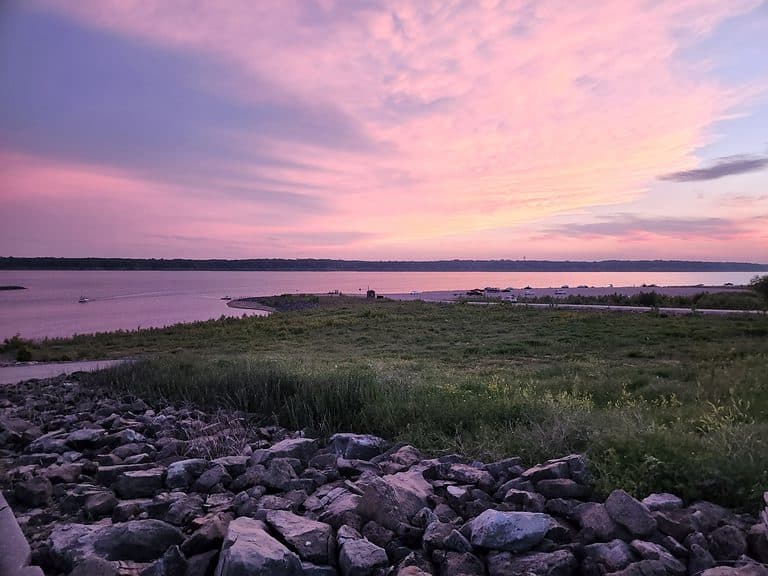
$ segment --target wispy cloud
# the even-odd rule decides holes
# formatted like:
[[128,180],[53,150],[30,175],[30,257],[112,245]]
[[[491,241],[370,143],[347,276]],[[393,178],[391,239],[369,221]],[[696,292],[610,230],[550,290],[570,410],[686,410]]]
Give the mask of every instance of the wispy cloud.
[[[10,34],[0,35],[0,83],[10,87],[0,95],[0,141],[12,153],[37,160],[14,171],[13,187],[0,192],[43,206],[57,192],[71,195],[70,204],[85,210],[76,198],[108,198],[119,215],[151,205],[156,213],[132,220],[126,238],[167,226],[169,239],[200,235],[243,247],[239,255],[382,255],[390,246],[428,246],[445,253],[463,248],[462,239],[574,212],[638,199],[661,174],[678,175],[693,151],[710,141],[712,125],[743,105],[744,88],[721,83],[704,67],[679,57],[682,50],[711,33],[725,19],[754,10],[758,0],[599,1],[564,5],[558,1],[403,0],[354,2],[285,0],[280,2],[167,0],[72,2],[65,0],[32,0],[12,4]],[[163,224],[160,207],[174,215],[173,225]]]
[[736,219],[712,217],[698,218],[663,217],[642,217],[629,214],[617,214],[595,222],[565,224],[550,228],[546,231],[546,235],[574,238],[586,238],[605,237],[628,238],[650,235],[681,239],[698,237],[719,238],[728,238],[742,235],[748,232],[760,221],[765,220],[765,217],[742,219]]
[[718,159],[708,167],[683,171],[675,172],[661,176],[661,180],[677,182],[687,182],[712,180],[730,176],[748,173],[762,170],[768,167],[768,157],[763,157],[744,155],[735,155]]

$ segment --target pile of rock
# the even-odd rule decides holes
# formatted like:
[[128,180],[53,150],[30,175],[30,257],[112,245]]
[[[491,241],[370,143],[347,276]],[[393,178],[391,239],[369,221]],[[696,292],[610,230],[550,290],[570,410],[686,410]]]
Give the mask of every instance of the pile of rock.
[[526,469],[517,457],[490,463],[472,462],[455,455],[429,459],[411,445],[389,445],[383,439],[368,435],[336,434],[326,443],[275,427],[249,429],[236,415],[210,415],[185,408],[169,407],[156,411],[140,400],[114,398],[76,382],[61,379],[0,388],[0,483],[32,547],[32,560],[49,574],[121,574],[202,576],[269,575],[279,576],[456,575],[568,575],[681,576],[768,575],[768,527],[756,518],[701,501],[687,505],[671,494],[654,494],[640,501],[618,489],[601,502],[593,494],[585,457],[572,455]]

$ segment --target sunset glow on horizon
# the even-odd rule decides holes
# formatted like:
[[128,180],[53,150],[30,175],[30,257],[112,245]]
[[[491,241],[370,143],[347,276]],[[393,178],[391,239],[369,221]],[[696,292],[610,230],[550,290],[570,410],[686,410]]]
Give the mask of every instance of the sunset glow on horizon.
[[586,3],[547,1],[358,1],[196,2],[176,0],[11,1],[0,7],[0,255],[104,257],[430,259],[467,258],[768,260],[768,3],[760,0],[598,0]]

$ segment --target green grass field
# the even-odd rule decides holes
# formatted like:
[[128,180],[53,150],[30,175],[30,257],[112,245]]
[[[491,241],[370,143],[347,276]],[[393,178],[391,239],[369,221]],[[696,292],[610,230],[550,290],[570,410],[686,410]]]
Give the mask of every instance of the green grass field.
[[750,507],[768,486],[768,316],[669,316],[534,309],[508,306],[443,305],[324,297],[318,308],[236,320],[226,319],[161,329],[94,335],[25,345],[36,360],[141,356],[141,362],[90,376],[95,384],[150,397],[189,401],[209,409],[222,406],[250,411],[256,418],[296,428],[307,427],[320,434],[345,430],[374,433],[413,444],[435,453],[456,451],[486,459],[510,455],[522,455],[529,464],[578,450],[591,458],[600,490],[622,487],[642,497],[652,491],[670,491],[691,499],[706,498],[723,504]]

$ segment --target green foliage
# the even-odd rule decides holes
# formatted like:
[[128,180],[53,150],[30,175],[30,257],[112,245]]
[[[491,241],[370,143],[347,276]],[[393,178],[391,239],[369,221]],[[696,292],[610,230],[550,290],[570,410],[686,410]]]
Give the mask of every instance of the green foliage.
[[763,276],[755,276],[751,281],[749,285],[750,288],[761,296],[766,303],[768,303],[768,274]]
[[660,307],[703,309],[742,310],[760,310],[765,306],[758,294],[745,290],[730,290],[719,292],[703,292],[688,296],[677,296],[665,295],[654,291],[650,292],[643,292],[633,295],[625,295],[617,293],[597,296],[571,295],[563,297],[545,296],[524,299],[528,303],[595,305]]
[[8,356],[20,362],[27,362],[32,360],[32,356],[31,347],[34,345],[31,341],[21,338],[18,333],[11,338],[6,338],[0,346],[0,353]]
[[607,313],[500,306],[445,305],[321,297],[320,307],[245,319],[225,319],[159,329],[86,336],[36,343],[35,355],[152,356],[147,360],[91,376],[93,383],[144,396],[192,402],[207,410],[223,407],[243,409],[259,419],[325,434],[337,431],[372,432],[434,452],[459,452],[485,459],[519,454],[530,464],[575,451],[587,453],[596,467],[598,486],[605,490],[622,487],[641,497],[658,490],[745,507],[753,506],[768,483],[765,464],[768,454],[768,317],[756,315],[726,317]]

